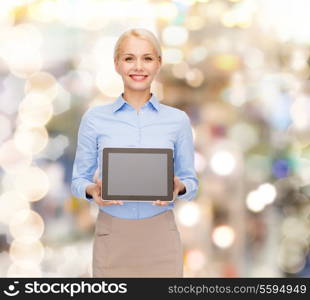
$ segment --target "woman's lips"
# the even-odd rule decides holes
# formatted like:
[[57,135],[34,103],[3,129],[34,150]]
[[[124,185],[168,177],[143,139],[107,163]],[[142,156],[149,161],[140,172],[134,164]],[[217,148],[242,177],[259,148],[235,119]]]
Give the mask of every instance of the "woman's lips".
[[130,77],[131,78],[135,81],[140,81],[138,82],[145,80],[147,76],[148,75],[129,75]]

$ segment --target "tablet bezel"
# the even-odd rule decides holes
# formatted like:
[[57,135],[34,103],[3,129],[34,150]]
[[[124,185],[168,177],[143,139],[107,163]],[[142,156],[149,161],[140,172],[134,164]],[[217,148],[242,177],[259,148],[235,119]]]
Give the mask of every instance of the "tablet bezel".
[[[103,201],[118,200],[126,201],[133,202],[131,201],[144,202],[154,201],[158,200],[172,202],[174,201],[173,196],[173,186],[174,174],[173,157],[173,153],[172,149],[168,148],[115,148],[107,147],[102,150],[102,188],[101,193]],[[117,195],[107,195],[108,185],[108,177],[106,176],[108,173],[108,161],[109,153],[156,153],[167,154],[167,166],[168,196],[151,196],[147,195],[143,196]]]

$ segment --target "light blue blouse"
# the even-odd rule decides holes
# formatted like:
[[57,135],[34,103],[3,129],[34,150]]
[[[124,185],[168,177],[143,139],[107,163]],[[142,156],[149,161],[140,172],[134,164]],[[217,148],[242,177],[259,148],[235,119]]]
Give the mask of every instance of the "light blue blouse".
[[[102,151],[104,147],[126,147],[149,148],[170,148],[173,150],[174,162],[174,175],[179,177],[186,187],[186,193],[182,195],[177,196],[178,199],[187,200],[193,200],[197,194],[198,188],[198,181],[194,166],[194,149],[192,131],[189,117],[185,112],[176,108],[166,105],[160,103],[153,93],[150,99],[141,107],[139,112],[126,101],[121,94],[113,103],[89,108],[82,117],[78,133],[78,137],[76,153],[73,168],[71,191],[77,197],[90,201],[94,199],[86,197],[86,189],[87,185],[92,184],[95,171],[98,169],[99,173],[99,178],[102,179],[101,163],[102,159]],[[157,206],[147,202],[123,202],[123,205],[113,205],[100,207],[101,210],[115,217],[131,219],[140,219],[150,217],[156,215],[174,207],[174,201],[167,206]]]

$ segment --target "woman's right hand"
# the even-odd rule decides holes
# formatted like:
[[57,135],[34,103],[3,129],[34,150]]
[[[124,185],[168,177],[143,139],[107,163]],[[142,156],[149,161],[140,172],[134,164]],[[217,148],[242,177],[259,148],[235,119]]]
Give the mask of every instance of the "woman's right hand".
[[88,185],[86,189],[86,193],[92,196],[96,204],[100,205],[98,206],[116,205],[123,205],[123,202],[119,200],[115,200],[103,201],[103,199],[101,197],[101,191],[102,181],[98,179],[96,183]]

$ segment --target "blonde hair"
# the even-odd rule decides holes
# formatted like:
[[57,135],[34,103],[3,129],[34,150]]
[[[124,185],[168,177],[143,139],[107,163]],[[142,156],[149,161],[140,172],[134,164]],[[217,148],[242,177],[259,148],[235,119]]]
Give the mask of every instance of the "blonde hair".
[[123,41],[127,38],[132,36],[146,40],[150,42],[154,48],[160,60],[162,59],[162,53],[160,44],[156,36],[150,31],[146,29],[142,28],[135,28],[128,30],[121,34],[121,35],[117,41],[114,48],[114,61],[118,60],[119,56],[120,48]]

